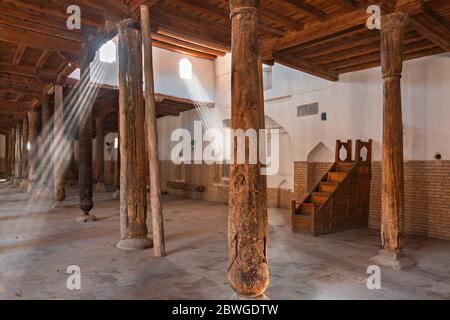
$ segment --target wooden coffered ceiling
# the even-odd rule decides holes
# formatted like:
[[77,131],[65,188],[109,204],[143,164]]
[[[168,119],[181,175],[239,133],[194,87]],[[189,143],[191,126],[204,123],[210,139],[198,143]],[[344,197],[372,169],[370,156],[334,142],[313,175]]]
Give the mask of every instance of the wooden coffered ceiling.
[[[127,17],[137,17],[139,4],[145,3],[151,7],[152,35],[154,46],[202,58],[213,60],[229,51],[231,46],[231,29],[228,0],[19,0],[0,0],[0,127],[23,115],[25,111],[39,106],[42,94],[55,82],[63,82],[79,63],[83,36],[80,31],[71,31],[66,28],[67,6],[75,4],[81,7],[83,33],[89,35],[88,46],[95,49],[114,36],[117,22]],[[259,23],[259,37],[261,41],[263,60],[268,64],[275,62],[333,81],[341,74],[380,65],[379,31],[365,28],[365,23],[368,17],[367,7],[372,4],[380,4],[385,12],[400,11],[408,13],[412,19],[405,37],[404,59],[410,59],[450,51],[450,0],[261,0]]]

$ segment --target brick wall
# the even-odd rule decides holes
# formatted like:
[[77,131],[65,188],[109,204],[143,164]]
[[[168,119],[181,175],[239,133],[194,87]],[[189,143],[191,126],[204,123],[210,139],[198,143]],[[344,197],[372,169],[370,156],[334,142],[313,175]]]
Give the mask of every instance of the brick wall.
[[[450,240],[450,161],[406,161],[404,165],[405,193],[405,230],[408,234],[412,234],[447,240]],[[372,167],[371,196],[370,201],[369,227],[374,228],[380,228],[381,196],[381,162],[373,162]]]
[[[180,165],[176,165],[169,161],[160,161],[160,180],[162,192],[167,192],[173,196],[224,203],[228,203],[229,189],[227,180],[222,178],[222,165],[217,164],[209,165],[204,164]],[[285,208],[289,208],[293,193],[288,190],[275,188],[268,188],[267,193],[267,200],[268,206],[273,207],[279,206]],[[195,192],[183,190],[175,190],[167,187],[167,182],[176,180],[183,180],[191,184],[204,186],[205,192]]]

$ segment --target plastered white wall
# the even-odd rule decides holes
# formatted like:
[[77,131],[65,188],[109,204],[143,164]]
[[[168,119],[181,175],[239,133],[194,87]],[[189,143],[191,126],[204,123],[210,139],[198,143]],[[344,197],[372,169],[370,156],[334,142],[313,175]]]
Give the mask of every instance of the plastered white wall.
[[[380,67],[342,75],[338,82],[329,82],[275,63],[272,70],[272,89],[265,91],[265,114],[282,125],[287,132],[287,136],[281,145],[280,156],[281,165],[278,177],[269,177],[269,187],[274,187],[288,177],[288,188],[292,188],[293,161],[331,162],[334,158],[335,141],[351,139],[373,140],[373,161],[381,161],[382,125],[382,86],[381,71]],[[402,83],[403,116],[404,130],[404,160],[432,160],[436,153],[441,153],[443,159],[450,159],[450,128],[448,124],[450,117],[450,53],[405,62]],[[215,105],[214,114],[222,120],[230,119],[231,91],[231,55],[217,59],[215,66]],[[195,119],[195,110],[177,117],[167,117],[159,121],[162,157],[167,159],[170,147],[169,139],[171,130],[184,126],[188,127],[191,120]],[[319,115],[297,118],[296,106],[314,102],[319,102]],[[322,121],[320,117],[321,112],[326,112],[328,120]]]

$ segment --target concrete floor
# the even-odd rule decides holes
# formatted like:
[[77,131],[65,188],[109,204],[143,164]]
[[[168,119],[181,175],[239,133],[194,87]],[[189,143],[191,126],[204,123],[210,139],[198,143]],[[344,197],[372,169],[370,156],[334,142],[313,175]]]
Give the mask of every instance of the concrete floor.
[[[69,189],[65,207],[53,209],[49,202],[29,200],[27,194],[22,190],[0,183],[0,299],[229,299],[233,294],[226,281],[227,256],[226,243],[227,205],[166,197],[164,205],[167,258],[153,258],[151,249],[139,252],[125,252],[115,247],[119,237],[119,202],[111,200],[111,193],[96,194],[94,213],[100,221],[87,224],[74,222],[80,211],[77,207],[77,189]],[[450,299],[450,242],[414,237],[407,237],[407,254],[417,262],[417,267],[406,271],[381,270],[381,290],[369,290],[366,286],[366,268],[370,265],[369,258],[376,255],[380,241],[377,230],[359,229],[315,238],[309,235],[293,234],[290,228],[290,216],[288,210],[269,209],[270,225],[269,259],[270,267],[270,286],[266,295],[271,299]],[[81,269],[81,290],[67,290],[66,283],[68,276],[65,272],[68,265],[78,265]]]

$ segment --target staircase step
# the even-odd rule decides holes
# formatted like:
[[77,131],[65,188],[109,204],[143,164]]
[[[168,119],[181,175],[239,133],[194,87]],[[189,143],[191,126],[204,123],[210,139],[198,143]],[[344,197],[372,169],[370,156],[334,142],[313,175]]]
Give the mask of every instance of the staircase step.
[[333,181],[321,181],[319,187],[319,191],[322,192],[329,192],[329,193],[333,192],[336,187],[337,187],[338,183]]
[[353,162],[343,161],[341,161],[336,163],[336,171],[341,172],[347,172],[352,168],[355,163],[355,162],[351,161]]
[[330,193],[326,192],[313,192],[312,195],[311,199],[313,202],[323,204],[329,197]]
[[328,172],[328,181],[333,182],[342,182],[345,178],[347,176],[347,172]]

